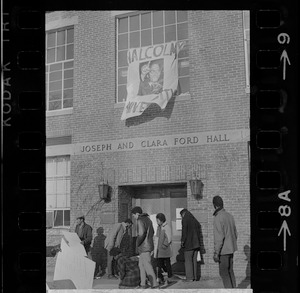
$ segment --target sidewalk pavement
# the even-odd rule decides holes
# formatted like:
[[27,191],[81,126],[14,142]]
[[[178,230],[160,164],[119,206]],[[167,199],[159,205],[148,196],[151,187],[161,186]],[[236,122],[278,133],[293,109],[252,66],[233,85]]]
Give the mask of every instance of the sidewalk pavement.
[[[167,289],[202,289],[200,288],[207,289],[223,289],[224,287],[221,278],[217,278],[208,279],[202,278],[198,281],[194,282],[183,282],[183,280],[178,278],[177,282],[167,287]],[[106,274],[99,279],[94,279],[93,284],[93,289],[117,289],[120,282],[118,279],[108,279]],[[237,288],[244,289],[250,289],[250,280],[246,280],[240,277],[236,277]],[[47,267],[46,282],[53,282],[54,269],[50,270]]]

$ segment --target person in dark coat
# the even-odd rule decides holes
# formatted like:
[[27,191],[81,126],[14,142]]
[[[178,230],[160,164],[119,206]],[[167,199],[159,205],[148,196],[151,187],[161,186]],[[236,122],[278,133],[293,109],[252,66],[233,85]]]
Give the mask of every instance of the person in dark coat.
[[92,239],[92,227],[89,225],[85,223],[85,217],[83,216],[79,216],[77,219],[77,224],[75,228],[75,234],[76,232],[81,241],[81,243],[84,247],[88,256],[88,258],[92,259],[90,251]]
[[183,209],[180,213],[182,218],[182,230],[181,245],[184,250],[185,266],[186,278],[185,282],[197,281],[197,255],[200,250],[201,244],[201,229],[200,224],[196,218],[187,209]]

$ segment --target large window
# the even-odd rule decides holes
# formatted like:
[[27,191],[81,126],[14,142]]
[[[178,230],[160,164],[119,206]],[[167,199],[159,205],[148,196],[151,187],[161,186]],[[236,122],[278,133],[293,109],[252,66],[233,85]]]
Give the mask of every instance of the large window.
[[50,157],[46,159],[46,186],[47,208],[47,226],[55,227],[60,226],[70,226],[70,156],[60,156],[56,157]]
[[71,108],[73,105],[73,78],[74,74],[73,70],[74,66],[74,27],[70,27],[54,31],[47,32],[46,37],[46,110],[49,111]]
[[117,102],[125,102],[127,94],[126,86],[127,82],[127,71],[128,69],[127,54],[128,49],[154,45],[166,43],[172,41],[186,41],[186,45],[180,52],[178,56],[178,71],[179,79],[178,94],[189,93],[189,64],[188,41],[188,15],[187,11],[149,11],[123,17],[121,16],[117,18],[117,86]]

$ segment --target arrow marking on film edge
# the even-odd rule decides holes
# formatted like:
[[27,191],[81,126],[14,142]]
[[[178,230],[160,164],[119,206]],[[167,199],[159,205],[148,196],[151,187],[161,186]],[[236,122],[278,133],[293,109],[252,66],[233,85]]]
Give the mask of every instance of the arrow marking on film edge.
[[286,60],[290,66],[291,64],[287,54],[286,50],[283,50],[282,55],[281,53],[280,62],[283,58],[283,80],[285,80],[286,74]]
[[278,234],[279,237],[283,229],[283,235],[284,247],[284,251],[286,251],[286,233],[287,231],[290,237],[291,235],[291,234],[287,224],[286,220],[284,220]]

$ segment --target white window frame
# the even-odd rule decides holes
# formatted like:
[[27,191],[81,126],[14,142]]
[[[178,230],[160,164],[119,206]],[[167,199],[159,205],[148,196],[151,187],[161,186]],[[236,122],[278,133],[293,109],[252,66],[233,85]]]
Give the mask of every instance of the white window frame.
[[[73,99],[72,105],[73,105],[74,99],[74,53],[73,54],[73,58],[71,59],[65,59],[60,61],[56,61],[48,64],[47,61],[47,35],[50,33],[56,33],[60,31],[65,31],[65,34],[68,29],[73,29],[74,31],[73,43],[67,43],[67,35],[64,36],[66,41],[64,45],[65,49],[65,58],[67,55],[67,45],[73,44],[73,52],[74,52],[75,46],[75,26],[73,25],[67,25],[69,26],[58,27],[47,30],[46,29],[45,40],[45,60],[46,66],[49,66],[49,71],[47,75],[46,73],[46,77],[48,77],[48,80],[46,80],[46,85],[48,84],[48,88],[46,87],[46,116],[50,116],[63,115],[72,113],[73,109],[73,106],[71,107],[63,108],[63,97],[62,95],[61,102],[62,104],[60,109],[50,110],[49,109],[49,88],[50,70],[50,66],[53,65],[62,63],[62,94],[63,96],[64,86],[64,71],[63,64],[69,62],[73,62],[73,67],[67,70],[73,69],[73,84],[72,88],[73,92],[72,101]],[[56,49],[55,51],[55,61],[56,59]],[[56,46],[52,48],[56,48],[58,46]]]
[[[61,207],[46,207],[46,213],[51,212],[53,213],[52,222],[52,227],[50,228],[55,228],[70,227],[70,225],[55,226],[54,225],[55,221],[54,217],[55,215],[55,211],[63,210],[63,211],[69,210],[69,212],[71,208],[70,203],[71,191],[69,195],[65,195],[67,196],[66,198],[67,202],[69,197],[69,206]],[[46,176],[46,180],[47,182],[48,178],[58,178],[65,177],[65,178],[70,180],[71,164],[71,158],[70,154],[63,154],[62,152],[59,154],[54,154],[53,151],[50,157],[48,152],[48,154],[47,159],[63,157],[69,157],[69,164],[70,166],[69,175],[61,175],[47,176],[47,173]],[[56,148],[60,148],[60,146],[56,146]],[[46,191],[46,197],[47,195],[47,189]],[[63,223],[64,223],[64,217],[63,219]],[[64,216],[64,212],[63,213],[63,218]],[[69,149],[70,151],[70,147],[69,145]],[[63,145],[66,146],[68,145]]]
[[[116,27],[116,91],[115,104],[116,106],[121,105],[122,105],[127,101],[125,100],[124,100],[120,102],[118,101],[119,73],[119,61],[118,57],[119,47],[118,49],[119,24],[118,19],[126,17],[134,16],[135,15],[139,15],[139,20],[141,25],[141,15],[145,13],[151,13],[151,27],[149,28],[153,29],[153,12],[156,12],[151,10],[147,10],[145,11],[133,11],[121,14],[119,13],[113,14],[115,15]],[[186,97],[190,97],[190,88],[189,91],[185,93],[183,93],[177,96],[185,99]],[[162,27],[164,30],[164,28],[169,25],[165,25],[165,10],[162,10],[163,14],[163,24],[162,26],[154,27],[157,28]],[[189,20],[182,22],[177,22],[177,10],[173,10],[175,11],[175,25],[177,26],[178,24],[187,22],[188,25]],[[129,27],[130,25],[128,20],[128,32],[127,30],[128,38],[128,45],[130,42],[130,32]],[[190,56],[186,57],[184,57],[178,58],[178,61],[182,59],[186,59],[190,60]],[[141,28],[139,29],[140,35],[140,42],[141,40],[141,33],[142,29]],[[181,76],[179,77],[190,77],[190,73],[189,75]],[[152,35],[152,44],[153,42],[153,33]],[[189,41],[189,38],[186,40]],[[177,35],[176,33],[176,37],[177,39]]]

